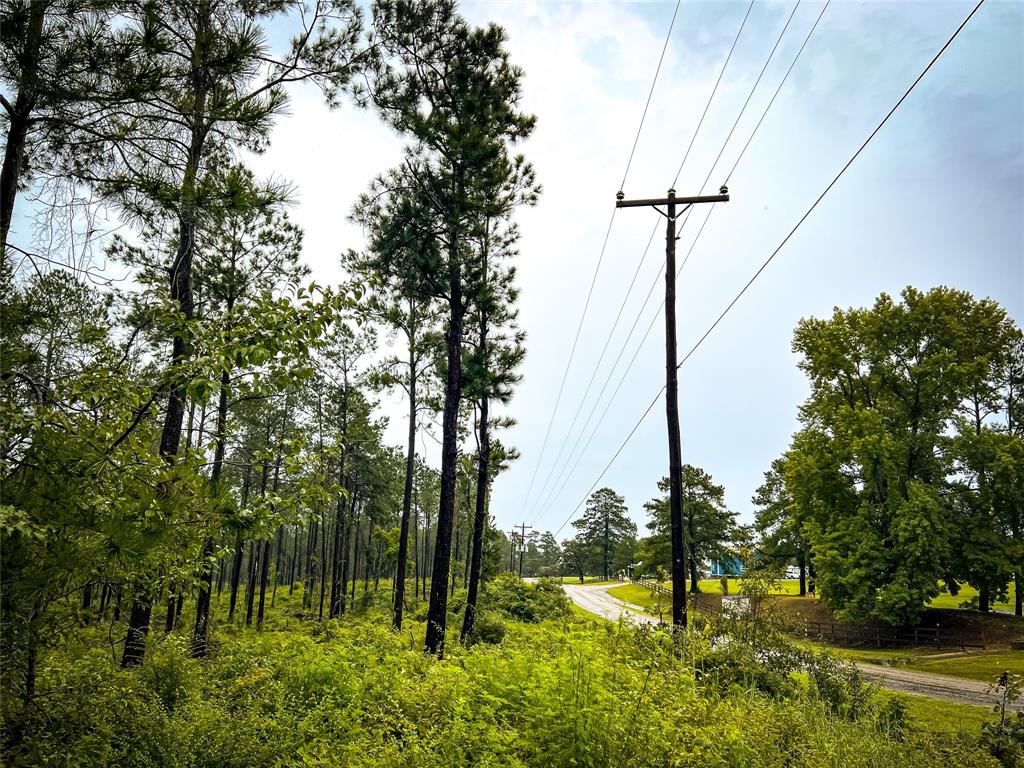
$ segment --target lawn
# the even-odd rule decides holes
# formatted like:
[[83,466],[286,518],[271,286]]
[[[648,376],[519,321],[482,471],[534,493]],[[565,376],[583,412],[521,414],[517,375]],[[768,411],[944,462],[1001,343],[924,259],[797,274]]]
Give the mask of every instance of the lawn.
[[[799,580],[779,580],[771,591],[771,594],[795,596],[799,594]],[[700,579],[698,585],[701,592],[707,594],[722,594],[722,586],[719,579]],[[728,595],[741,595],[742,579],[736,578],[728,578]],[[662,584],[667,589],[671,589],[672,581],[667,581]]]
[[608,590],[609,595],[628,603],[639,606],[646,609],[651,608],[661,599],[663,605],[671,605],[670,600],[664,596],[660,596],[648,588],[638,585],[629,584],[615,587]]
[[1008,671],[1013,674],[1024,676],[1024,651],[1001,651],[992,653],[981,653],[945,658],[922,659],[914,663],[914,668],[924,671],[978,680],[985,682],[994,682],[995,678],[1003,672]]
[[979,734],[982,724],[991,720],[993,716],[989,708],[949,702],[916,695],[881,691],[877,695],[880,699],[895,698],[903,699],[907,706],[907,719],[912,726],[932,733],[959,734],[975,737]]
[[[960,608],[962,603],[978,596],[977,590],[966,584],[961,584],[958,594],[954,596],[945,591],[945,585],[940,582],[940,586],[943,590],[939,595],[928,603],[928,607],[941,608]],[[992,602],[992,608],[999,611],[1012,612],[1014,603],[1015,584],[1011,581],[1006,601]]]

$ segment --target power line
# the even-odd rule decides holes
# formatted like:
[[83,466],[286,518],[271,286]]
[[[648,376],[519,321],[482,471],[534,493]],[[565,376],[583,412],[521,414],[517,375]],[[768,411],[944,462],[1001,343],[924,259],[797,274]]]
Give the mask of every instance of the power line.
[[[657,230],[657,223],[656,223],[646,246],[622,301],[597,361],[584,390],[583,398],[581,397],[575,413],[568,428],[554,460],[551,464],[551,466],[542,485],[537,497],[534,501],[531,511],[537,510],[538,504],[543,511],[542,499],[545,499],[545,493],[552,478],[553,477],[561,459],[562,454],[568,441],[571,436],[583,406],[587,399],[607,350],[616,329],[637,277],[649,251],[651,245]],[[749,5],[738,29],[727,55],[720,70],[715,84],[709,96],[700,119],[695,129],[681,163],[676,173],[676,181],[680,175],[696,139],[700,131],[706,116],[724,75],[724,73],[732,57],[744,28],[748,19],[755,0],[751,0]],[[540,456],[532,477],[524,503],[524,510],[529,498],[529,495],[532,490],[542,457]],[[554,418],[554,412],[551,421],[549,424],[543,445],[545,448]],[[565,381],[565,375],[563,375],[562,387],[560,387],[559,394],[555,404],[557,410],[557,402],[560,400]],[[586,423],[575,441],[574,450],[586,429]],[[596,409],[601,397],[599,393],[598,398],[595,402],[590,414],[591,418]],[[619,356],[616,361],[617,362],[625,348],[632,333],[632,328],[630,334],[624,343],[622,351],[620,351]],[[644,112],[645,115],[650,102],[650,97],[653,92],[653,83],[648,98],[648,102]],[[650,298],[650,291],[644,301],[643,307],[645,307]],[[602,394],[611,376],[611,371],[602,390]],[[566,463],[559,474],[560,477],[569,461],[567,457]],[[625,186],[625,174],[621,185],[620,189]],[[659,59],[658,71],[660,71],[661,63]],[[533,518],[535,522],[540,513]],[[673,25],[675,18],[675,12],[673,15]],[[632,151],[630,157],[630,164],[632,160]],[[662,59],[664,56],[664,47],[662,53]],[[576,335],[578,340],[579,328]],[[559,479],[555,479],[556,486]],[[568,365],[565,373],[568,374]],[[666,38],[666,45],[667,47],[668,38]],[[643,123],[643,118],[641,121],[641,128]],[[611,370],[614,371],[614,364]],[[671,25],[669,33],[671,35]],[[575,352],[575,342],[573,349]],[[678,11],[678,2],[676,9]],[[634,329],[636,324],[634,320]],[[570,363],[572,358],[570,354]],[[572,452],[569,453],[571,458]],[[759,75],[758,81],[761,79]],[[635,149],[635,141],[634,143],[634,151]],[[787,27],[789,22],[787,20]]]
[[[589,288],[570,352],[542,444],[523,502],[522,509],[524,510],[531,494],[563,393],[565,385],[592,297],[594,288],[603,260],[617,209],[613,208]],[[681,0],[677,0],[644,109],[632,146],[620,187],[624,186],[657,81],[678,12]]]
[[654,77],[645,105],[637,131],[629,156],[622,180],[620,183],[620,189],[624,186],[634,156],[641,130],[646,118],[653,94],[655,85],[657,81],[667,48],[674,26],[678,12],[681,0],[677,0],[659,59]]
[[712,101],[722,80],[725,71],[732,56],[753,6],[755,0],[751,0],[741,24],[717,79],[714,87],[699,121],[696,129],[673,180],[672,186],[674,187],[678,181],[680,175],[702,125]]
[[[974,7],[899,99],[864,141],[778,245],[713,323],[680,361],[676,368],[680,368],[692,356],[780,251],[825,197],[919,83],[948,48],[983,4],[986,0],[980,0]],[[569,523],[611,466],[664,392],[665,388],[663,385],[630,432],[567,519],[555,532],[555,536]]]
[[[614,372],[626,349],[632,336],[637,324],[653,293],[654,289],[661,278],[661,270],[655,275],[655,279],[651,286],[623,343],[616,358],[611,367],[599,393],[566,459],[565,463],[556,476],[550,493],[545,498],[544,493],[547,488],[552,476],[555,475],[555,468],[558,464],[565,446],[571,434],[583,405],[586,400],[600,366],[618,323],[640,268],[648,252],[658,226],[656,222],[640,262],[617,314],[611,330],[606,340],[600,356],[586,388],[584,397],[580,399],[579,405],[554,462],[542,487],[539,496],[536,500],[534,507],[537,511],[533,521],[535,522],[543,511],[562,490],[564,483],[559,487],[559,482],[565,474],[574,454],[580,443],[594,414],[599,406],[602,397],[612,379]],[[714,170],[728,145],[769,65],[773,58],[801,3],[801,0],[797,0],[791,12],[777,37],[775,42],[730,129],[701,187],[701,195],[709,180]],[[719,74],[718,82],[720,82],[730,58],[749,15],[750,7],[748,7],[747,16],[745,16],[734,40],[722,69]],[[676,275],[681,273],[682,269],[692,252],[693,246],[691,246]],[[711,106],[709,102],[713,99],[718,83],[709,98],[707,106]],[[650,332],[650,326],[642,339],[641,346]],[[688,211],[682,223],[684,226],[690,215]],[[632,364],[632,360],[629,367],[627,365],[626,373]],[[704,114],[708,112],[706,106]],[[687,158],[684,156],[683,164]],[[702,224],[701,232],[705,226]],[[708,217],[705,217],[705,225]],[[661,267],[664,268],[664,260]],[[636,359],[636,353],[632,359]],[[680,172],[683,168],[681,163]],[[677,179],[679,174],[677,171]],[[571,478],[571,470],[569,475]]]

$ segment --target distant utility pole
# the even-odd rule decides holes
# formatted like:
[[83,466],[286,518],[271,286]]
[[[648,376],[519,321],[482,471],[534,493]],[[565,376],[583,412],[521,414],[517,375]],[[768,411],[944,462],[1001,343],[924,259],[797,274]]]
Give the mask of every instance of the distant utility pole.
[[523,557],[526,547],[526,530],[528,529],[532,530],[533,526],[524,524],[525,522],[515,527],[520,529],[520,544],[519,567],[519,577],[522,578],[523,562]]
[[[667,218],[666,239],[665,308],[666,340],[666,410],[669,450],[670,508],[672,560],[672,613],[674,626],[687,627],[686,588],[687,584],[686,553],[683,525],[681,475],[682,471],[678,400],[676,325],[676,302],[675,223],[677,218],[694,204],[724,202],[729,200],[728,189],[723,184],[718,195],[676,198],[674,188],[668,189],[667,198],[625,200],[622,190],[616,194],[616,207],[652,207]],[[668,212],[662,211],[659,206],[666,206]],[[677,205],[683,206],[677,212]]]
[[515,539],[516,533],[514,528],[509,531],[510,537],[510,565],[509,569],[510,573],[515,571]]

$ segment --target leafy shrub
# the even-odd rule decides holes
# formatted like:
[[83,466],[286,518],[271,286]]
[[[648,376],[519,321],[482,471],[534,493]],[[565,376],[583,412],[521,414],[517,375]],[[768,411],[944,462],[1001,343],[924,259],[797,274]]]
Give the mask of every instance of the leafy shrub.
[[698,681],[724,695],[732,688],[755,689],[777,700],[792,695],[797,691],[798,686],[791,673],[801,667],[801,656],[796,653],[792,656],[781,654],[760,657],[750,645],[736,642],[728,642],[697,656],[694,661]]
[[1022,678],[1004,671],[990,687],[990,691],[997,693],[999,701],[993,708],[993,712],[999,718],[982,726],[981,741],[1004,768],[1017,768],[1024,765],[1024,711],[1018,711],[1015,716],[1010,708],[1022,696]]
[[842,662],[827,654],[812,655],[808,668],[814,696],[825,704],[830,713],[852,721],[858,720],[869,711],[871,698],[876,689],[875,686],[864,683],[862,675],[854,664]]
[[183,636],[175,636],[169,638],[154,649],[149,663],[141,669],[141,677],[167,712],[173,713],[177,705],[186,699],[191,691],[197,691],[199,687],[200,668],[197,662],[189,657],[188,640]]
[[488,610],[502,613],[511,618],[530,623],[534,623],[550,619],[567,619],[572,615],[569,601],[566,597],[560,583],[551,579],[542,579],[532,585],[524,582],[511,573],[505,573],[497,576],[485,585],[483,601]]
[[470,645],[480,642],[490,644],[500,644],[503,640],[507,631],[505,624],[496,617],[486,613],[476,615],[470,637]]
[[901,698],[893,696],[886,699],[876,707],[875,716],[875,728],[880,734],[899,741],[903,741],[907,732],[907,706],[905,701]]

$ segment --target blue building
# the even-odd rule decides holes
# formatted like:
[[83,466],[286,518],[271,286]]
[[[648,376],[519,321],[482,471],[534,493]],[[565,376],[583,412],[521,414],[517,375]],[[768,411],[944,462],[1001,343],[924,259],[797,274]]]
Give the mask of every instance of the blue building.
[[725,560],[716,560],[711,563],[710,576],[714,578],[725,576],[729,576],[742,575],[744,571],[744,565],[739,559],[727,559]]

